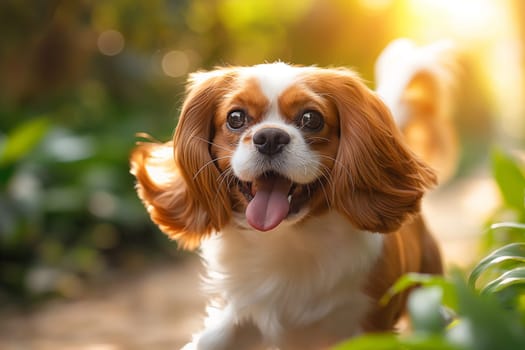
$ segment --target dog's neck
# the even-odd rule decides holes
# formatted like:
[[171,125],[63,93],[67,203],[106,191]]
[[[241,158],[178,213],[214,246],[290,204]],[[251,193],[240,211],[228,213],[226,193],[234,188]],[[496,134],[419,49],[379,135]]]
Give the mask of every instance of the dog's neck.
[[213,294],[234,301],[237,317],[250,320],[265,333],[279,338],[281,326],[286,328],[302,326],[323,318],[342,307],[356,307],[356,323],[352,327],[359,328],[357,322],[367,310],[367,298],[362,292],[363,282],[381,253],[383,245],[383,235],[356,230],[343,216],[333,211],[317,217],[311,217],[298,223],[284,222],[275,229],[267,232],[259,232],[242,223],[242,218],[224,228],[221,233],[204,242],[201,249],[209,274],[206,280],[206,289]]

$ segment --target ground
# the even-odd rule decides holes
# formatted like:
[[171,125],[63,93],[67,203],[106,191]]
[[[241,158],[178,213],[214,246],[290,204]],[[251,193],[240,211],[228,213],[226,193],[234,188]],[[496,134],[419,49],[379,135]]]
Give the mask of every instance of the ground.
[[[11,311],[0,314],[0,350],[91,350],[178,349],[190,339],[191,333],[200,327],[204,311],[204,301],[198,292],[200,264],[197,257],[189,257],[181,262],[152,266],[136,275],[118,278],[103,286],[99,286],[87,292],[85,297],[79,300],[57,300],[47,303],[28,313]],[[456,265],[467,267],[478,257],[477,242],[480,233],[482,220],[497,204],[498,198],[494,185],[486,175],[478,175],[442,188],[429,195],[424,204],[424,213],[431,228],[440,243],[447,266]]]

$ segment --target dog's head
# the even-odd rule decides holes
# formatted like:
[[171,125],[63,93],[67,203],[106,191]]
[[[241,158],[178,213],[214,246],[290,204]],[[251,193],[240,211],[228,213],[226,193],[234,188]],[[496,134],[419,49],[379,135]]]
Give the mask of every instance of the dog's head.
[[142,144],[135,149],[131,158],[132,172],[138,179],[138,191],[152,218],[164,232],[177,239],[187,248],[195,247],[202,237],[219,230],[226,224],[249,225],[260,231],[267,231],[283,224],[295,224],[329,210],[339,210],[357,229],[385,233],[395,231],[409,215],[419,210],[420,200],[425,189],[435,183],[435,175],[406,148],[387,108],[373,92],[369,90],[353,72],[345,69],[327,69],[291,66],[283,63],[274,63],[247,67],[222,68],[209,72],[194,73],[191,77],[173,142],[165,144]]

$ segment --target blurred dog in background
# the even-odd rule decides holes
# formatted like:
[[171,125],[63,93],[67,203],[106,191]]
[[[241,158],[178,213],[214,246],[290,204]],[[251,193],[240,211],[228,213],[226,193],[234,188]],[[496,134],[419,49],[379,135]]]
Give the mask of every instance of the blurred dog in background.
[[424,46],[418,46],[413,42],[407,39],[398,39],[387,46],[376,61],[375,71],[376,85],[376,91],[390,109],[397,124],[401,130],[410,149],[436,170],[440,183],[444,183],[452,177],[456,170],[460,151],[457,134],[453,119],[454,115],[455,96],[458,88],[458,77],[460,72],[458,60],[458,53],[452,42],[447,40],[440,41]]

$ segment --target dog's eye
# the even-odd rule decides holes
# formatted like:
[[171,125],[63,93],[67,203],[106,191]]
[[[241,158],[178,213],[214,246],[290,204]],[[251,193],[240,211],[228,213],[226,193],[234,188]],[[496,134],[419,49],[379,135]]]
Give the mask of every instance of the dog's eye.
[[306,129],[310,131],[318,131],[322,129],[324,125],[324,120],[322,116],[319,112],[310,110],[302,113],[297,121],[298,126],[302,129]]
[[246,113],[242,110],[236,110],[229,112],[229,113],[227,117],[227,123],[229,128],[234,130],[242,128],[245,125],[246,121]]

